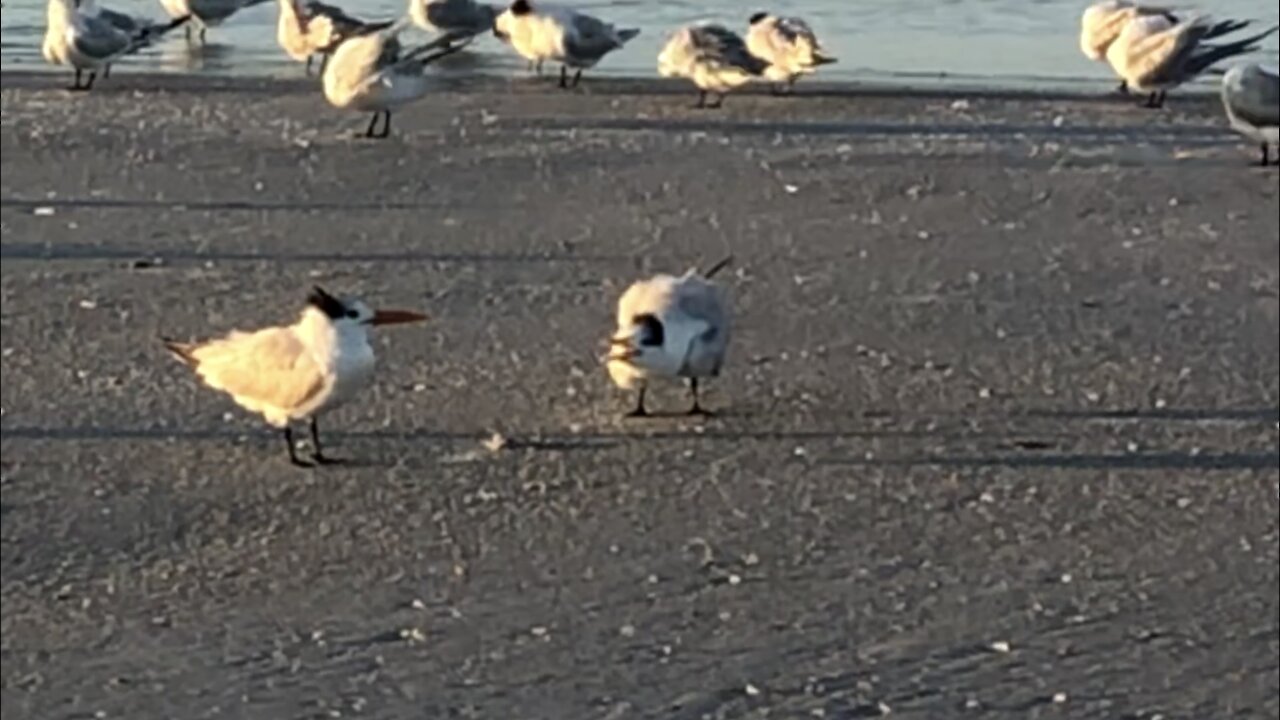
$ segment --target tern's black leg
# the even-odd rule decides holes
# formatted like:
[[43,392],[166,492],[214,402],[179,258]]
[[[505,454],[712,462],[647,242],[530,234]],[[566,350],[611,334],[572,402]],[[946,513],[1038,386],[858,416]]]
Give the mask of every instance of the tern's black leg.
[[317,419],[313,416],[310,422],[310,429],[313,453],[313,457],[316,463],[323,465],[338,464],[344,462],[340,459],[326,456],[323,452],[319,438],[319,432]]
[[638,392],[638,398],[636,408],[626,414],[625,417],[632,418],[638,418],[647,417],[648,413],[645,407],[644,401],[647,388],[645,386],[641,386]]
[[382,111],[383,123],[383,129],[377,137],[381,138],[385,138],[389,136],[391,124],[391,114],[389,110]]
[[537,76],[540,77],[543,75],[543,60],[539,59],[534,64],[534,68]]
[[297,467],[312,467],[312,464],[302,460],[297,456],[291,427],[287,425],[283,430],[283,435],[287,446],[290,462]]
[[74,91],[84,90],[81,84],[82,78],[82,70],[76,67],[73,84],[67,89]]
[[312,73],[313,55],[308,55],[305,62],[305,68],[304,72],[307,77],[311,77]]
[[568,81],[567,66],[563,64],[560,69],[559,83],[559,87],[563,89],[568,89]]
[[1117,87],[1116,86],[1115,92],[1123,96],[1127,96],[1129,93],[1128,88],[1127,81],[1121,80]]
[[111,66],[110,64],[104,65],[103,74],[104,79],[109,79],[110,76]]
[[201,25],[198,35],[200,43],[202,46],[206,44],[206,40],[207,28]]
[[700,89],[698,102],[693,106],[696,108],[705,108],[706,104],[707,92]]
[[322,53],[320,57],[318,72],[317,74],[322,75],[325,73],[329,61],[331,56],[329,53]]
[[691,416],[709,416],[713,414],[700,406],[698,391],[698,382],[697,378],[689,378],[689,382],[692,398],[692,405],[687,414]]
[[375,138],[375,129],[381,113],[375,111],[372,115],[369,123],[364,134],[365,138]]
[[97,75],[96,71],[89,71],[87,81],[83,88],[83,90],[87,91],[91,89],[93,85]]
[[1265,167],[1269,165],[1269,146],[1265,142],[1261,144],[1261,157],[1259,165]]
[[571,87],[575,88],[579,86],[581,79],[583,71],[580,67],[575,73],[571,85]]

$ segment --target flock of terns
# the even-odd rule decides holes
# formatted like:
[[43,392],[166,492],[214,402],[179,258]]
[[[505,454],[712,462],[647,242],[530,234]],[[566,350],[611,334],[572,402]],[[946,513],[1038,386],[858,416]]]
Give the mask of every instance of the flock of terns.
[[[541,74],[545,62],[560,64],[559,84],[566,89],[577,85],[585,71],[638,34],[578,11],[517,0],[503,10],[471,0],[411,0],[406,19],[365,22],[318,0],[281,0],[277,36],[283,51],[310,70],[319,58],[324,95],[336,107],[372,113],[366,136],[386,137],[393,109],[428,93],[425,66],[492,32]],[[425,321],[426,314],[404,310],[374,310],[359,299],[338,297],[314,287],[297,323],[191,343],[165,339],[166,347],[210,386],[283,431],[291,463],[302,466],[314,464],[297,456],[291,423],[309,420],[314,463],[333,462],[321,449],[317,416],[349,400],[370,382],[375,362],[368,334],[371,327]],[[628,416],[646,416],[645,390],[653,379],[685,379],[693,396],[689,414],[707,415],[698,398],[698,380],[719,376],[731,336],[728,306],[712,278],[731,262],[728,257],[712,267],[677,275],[661,274],[633,283],[618,300],[616,327],[602,360],[617,387],[637,391],[637,404]],[[1253,51],[1276,27],[1242,38],[1211,43],[1241,31],[1250,21],[1213,21],[1200,15],[1183,19],[1170,10],[1121,0],[1105,0],[1089,7],[1082,16],[1080,46],[1087,58],[1108,63],[1121,81],[1120,91],[1144,93],[1148,107],[1161,107],[1168,91],[1206,72],[1222,60]],[[699,90],[698,106],[719,107],[726,93],[752,81],[768,81],[782,94],[800,78],[833,61],[804,20],[758,12],[750,17],[745,38],[721,24],[701,23],[680,28],[670,36],[657,61],[662,76],[688,78]],[[48,27],[42,52],[49,62],[73,67],[76,74],[73,90],[89,90],[100,72],[105,78],[112,64],[178,27],[186,27],[188,42],[203,43],[207,30],[239,10],[268,0],[160,0],[172,19],[159,23],[114,12],[87,0],[48,0]],[[1245,62],[1223,75],[1222,97],[1231,126],[1261,145],[1264,166],[1280,125],[1280,77],[1275,69]],[[430,42],[405,50],[398,38],[410,23],[436,34]]]
[[[569,7],[516,0],[503,9],[474,0],[410,0],[407,15],[400,20],[366,21],[318,0],[279,0],[277,39],[283,50],[310,71],[319,57],[324,95],[333,106],[374,114],[364,135],[384,138],[389,132],[391,110],[424,96],[430,89],[423,68],[491,32],[541,74],[545,62],[560,64],[560,87],[576,87],[583,72],[639,34]],[[1123,0],[1104,0],[1088,7],[1082,15],[1080,45],[1087,58],[1107,63],[1120,80],[1120,90],[1146,94],[1148,107],[1162,107],[1168,91],[1207,72],[1218,62],[1253,51],[1277,26],[1246,37],[1229,39],[1251,21],[1215,21],[1203,15],[1181,17],[1172,10]],[[656,60],[660,75],[689,79],[699,90],[698,107],[719,107],[726,93],[753,81],[769,81],[777,93],[792,87],[798,78],[836,60],[825,53],[812,29],[803,19],[760,12],[750,16],[744,37],[722,24],[705,22],[688,25],[672,33]],[[238,11],[269,0],[160,0],[171,20],[159,23],[99,7],[95,0],[48,0],[47,28],[42,50],[49,63],[72,66],[76,75],[72,89],[89,90],[100,72],[105,76],[113,63],[184,25],[189,42],[203,42],[207,31]],[[1248,63],[1226,74],[1222,92],[1232,125],[1262,146],[1265,165],[1268,143],[1275,144],[1280,77],[1275,69]],[[431,41],[406,51],[398,38],[411,23],[436,35]]]

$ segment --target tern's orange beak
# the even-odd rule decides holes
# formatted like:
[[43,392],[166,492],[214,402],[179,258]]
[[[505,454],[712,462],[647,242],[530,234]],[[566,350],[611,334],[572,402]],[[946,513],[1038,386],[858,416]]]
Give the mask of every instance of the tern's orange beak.
[[403,324],[426,321],[430,318],[427,315],[413,311],[401,310],[376,310],[369,324],[376,326],[384,325]]

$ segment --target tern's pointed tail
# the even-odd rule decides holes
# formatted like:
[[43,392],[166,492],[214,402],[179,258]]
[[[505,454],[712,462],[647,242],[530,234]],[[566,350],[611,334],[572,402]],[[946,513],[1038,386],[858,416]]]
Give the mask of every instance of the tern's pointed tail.
[[1256,42],[1265,38],[1280,29],[1280,25],[1276,25],[1262,32],[1234,42],[1215,46],[1210,45],[1202,46],[1198,52],[1189,59],[1184,69],[1187,75],[1192,76],[1201,73],[1217,62],[1232,57],[1257,50]]
[[1253,21],[1247,20],[1241,21],[1227,20],[1215,24],[1211,27],[1204,37],[1206,39],[1211,39],[1240,30],[1249,25]]
[[[474,35],[465,36],[459,39],[449,34],[446,34],[434,40],[409,52],[403,57],[403,61],[415,60],[420,68],[442,58],[455,53],[467,47],[475,39]],[[434,52],[428,52],[443,47]]]
[[194,368],[200,363],[194,354],[196,348],[196,344],[184,343],[169,338],[161,337],[160,339],[168,351],[176,358],[188,366]]
[[186,23],[191,19],[192,15],[185,15],[162,24],[150,25],[140,29],[134,37],[128,52],[131,53],[149,45],[155,40],[172,30]]
[[718,262],[702,274],[704,278],[711,279],[716,274],[731,264],[733,260],[733,256],[729,255]]

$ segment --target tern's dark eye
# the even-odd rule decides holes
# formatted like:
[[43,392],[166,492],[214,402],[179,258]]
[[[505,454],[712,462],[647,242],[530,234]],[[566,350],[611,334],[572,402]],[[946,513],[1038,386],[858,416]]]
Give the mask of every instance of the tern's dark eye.
[[348,309],[345,314],[347,318],[353,319],[357,318],[359,314],[356,310]]
[[641,327],[641,331],[639,335],[639,344],[643,346],[662,346],[664,343],[664,329],[662,323],[654,315],[646,313],[637,315],[633,317],[633,323]]

